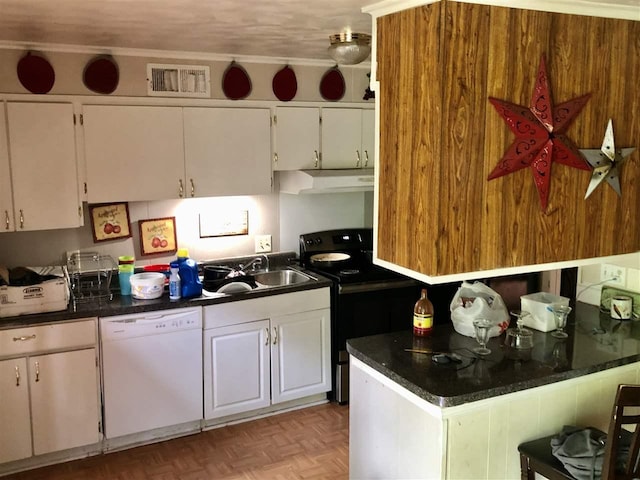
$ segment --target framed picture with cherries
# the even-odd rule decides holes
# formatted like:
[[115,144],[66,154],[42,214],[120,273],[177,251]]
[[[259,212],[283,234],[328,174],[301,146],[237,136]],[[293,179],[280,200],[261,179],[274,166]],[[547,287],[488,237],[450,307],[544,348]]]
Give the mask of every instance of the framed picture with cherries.
[[141,255],[169,254],[176,253],[177,247],[175,217],[166,217],[164,218],[159,218],[143,220],[139,220],[140,242]]
[[94,242],[99,242],[125,238],[131,237],[131,231],[128,207],[128,203],[123,203],[101,204],[89,205],[89,209],[93,236]]

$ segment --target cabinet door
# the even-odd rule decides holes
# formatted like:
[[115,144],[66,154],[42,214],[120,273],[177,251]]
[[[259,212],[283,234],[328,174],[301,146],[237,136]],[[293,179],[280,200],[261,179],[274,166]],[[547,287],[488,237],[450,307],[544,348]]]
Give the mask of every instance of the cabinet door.
[[243,195],[266,194],[271,192],[270,131],[270,113],[268,109],[232,108],[184,108],[185,169],[186,167],[187,196],[203,197],[225,195]]
[[50,103],[27,103],[9,102],[7,105],[11,175],[12,180],[16,230],[38,230],[79,227],[82,221],[82,213],[78,190],[73,109],[72,104]]
[[362,157],[361,135],[362,123],[362,114],[360,109],[334,109],[324,108],[322,114],[322,160],[321,164],[323,169],[361,168],[363,162]]
[[34,454],[37,455],[95,443],[100,440],[99,426],[100,416],[99,412],[96,355],[95,348],[39,356],[29,358],[29,376],[31,388],[31,398]]
[[110,106],[89,105],[83,107],[86,169],[89,203],[120,201],[144,201],[186,197],[187,187],[184,183],[184,150],[182,116],[182,109],[177,107],[127,106]]
[[2,102],[0,109],[0,212],[1,216],[0,221],[0,232],[14,231],[14,218],[12,192],[10,169],[6,130],[5,104]]
[[216,328],[204,331],[204,375],[205,419],[217,418],[270,406],[269,361],[269,320],[262,320],[226,327]]
[[31,456],[31,430],[29,412],[29,401],[27,367],[26,358],[18,358],[12,360],[0,361],[0,426],[0,463],[23,459]]
[[332,390],[331,389],[330,354],[330,309],[325,309],[318,310],[271,318],[271,324],[272,400],[274,404]]
[[361,135],[362,153],[361,164],[362,168],[374,168],[375,150],[375,110],[362,110],[362,130]]
[[320,150],[320,113],[319,108],[306,107],[302,108],[296,107],[280,107],[276,109],[275,134],[275,143],[274,170],[287,170],[316,169],[320,168],[319,154]]

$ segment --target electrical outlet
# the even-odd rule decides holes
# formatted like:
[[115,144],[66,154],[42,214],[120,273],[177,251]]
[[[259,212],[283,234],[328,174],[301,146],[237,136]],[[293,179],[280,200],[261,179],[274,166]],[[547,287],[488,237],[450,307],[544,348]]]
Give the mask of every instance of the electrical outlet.
[[272,251],[272,235],[255,235],[255,253],[266,253]]
[[611,285],[625,286],[626,278],[626,268],[617,265],[609,264],[601,264],[601,280]]

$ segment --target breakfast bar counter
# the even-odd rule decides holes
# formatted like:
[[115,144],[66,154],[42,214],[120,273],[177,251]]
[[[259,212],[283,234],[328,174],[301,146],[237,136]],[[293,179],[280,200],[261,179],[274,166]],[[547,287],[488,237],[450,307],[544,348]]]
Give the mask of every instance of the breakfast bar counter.
[[[594,306],[578,303],[567,327],[569,338],[560,341],[547,333],[534,331],[534,346],[529,360],[514,360],[504,345],[504,334],[489,341],[490,355],[479,358],[471,351],[477,346],[476,340],[456,333],[451,325],[436,326],[431,336],[423,340],[414,338],[411,330],[349,340],[347,347],[351,357],[350,400],[350,478],[515,478],[520,478],[517,444],[559,431],[565,424],[591,425],[606,430],[618,383],[638,383],[640,352],[640,321],[617,322]],[[442,364],[433,362],[431,354],[406,351],[414,349],[457,354],[461,361]]]

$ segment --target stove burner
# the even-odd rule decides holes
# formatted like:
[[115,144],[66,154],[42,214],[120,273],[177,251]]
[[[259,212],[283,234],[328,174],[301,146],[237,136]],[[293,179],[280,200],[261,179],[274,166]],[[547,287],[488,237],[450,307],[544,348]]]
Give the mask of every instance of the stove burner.
[[360,270],[358,269],[342,269],[344,270],[340,270],[339,274],[342,275],[348,276],[351,275],[356,275],[360,273]]

